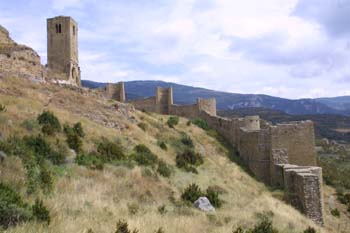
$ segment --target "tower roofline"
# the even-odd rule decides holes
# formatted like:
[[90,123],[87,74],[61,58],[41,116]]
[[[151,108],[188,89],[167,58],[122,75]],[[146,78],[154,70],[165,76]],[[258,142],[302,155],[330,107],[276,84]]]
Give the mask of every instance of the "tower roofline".
[[66,19],[68,19],[72,21],[76,24],[78,23],[71,17],[69,16],[58,15],[60,16],[56,16],[51,18],[47,18],[47,21],[53,20],[61,18]]

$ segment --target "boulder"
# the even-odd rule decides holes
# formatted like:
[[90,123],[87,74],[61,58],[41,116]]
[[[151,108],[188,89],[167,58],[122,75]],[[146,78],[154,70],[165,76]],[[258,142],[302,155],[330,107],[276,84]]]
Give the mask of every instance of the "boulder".
[[7,155],[2,151],[0,151],[0,163],[4,162],[5,158],[6,160]]
[[194,202],[194,206],[199,209],[206,212],[215,211],[215,209],[211,204],[208,198],[206,197],[200,197],[199,199]]

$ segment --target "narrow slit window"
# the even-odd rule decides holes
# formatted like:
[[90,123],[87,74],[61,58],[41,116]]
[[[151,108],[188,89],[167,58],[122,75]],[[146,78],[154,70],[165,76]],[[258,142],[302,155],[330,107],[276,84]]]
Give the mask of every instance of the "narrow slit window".
[[73,27],[73,35],[77,34],[76,33],[76,29],[74,25]]
[[63,32],[62,31],[61,28],[61,24],[59,24],[58,29],[59,33]]

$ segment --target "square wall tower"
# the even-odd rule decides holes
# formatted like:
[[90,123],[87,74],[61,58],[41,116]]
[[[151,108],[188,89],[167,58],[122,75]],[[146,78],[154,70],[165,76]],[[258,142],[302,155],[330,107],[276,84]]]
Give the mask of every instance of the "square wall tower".
[[80,69],[78,59],[78,25],[71,17],[59,16],[57,17],[47,19],[47,64],[49,69],[56,73],[60,74],[63,80],[71,84],[81,86],[80,75]]

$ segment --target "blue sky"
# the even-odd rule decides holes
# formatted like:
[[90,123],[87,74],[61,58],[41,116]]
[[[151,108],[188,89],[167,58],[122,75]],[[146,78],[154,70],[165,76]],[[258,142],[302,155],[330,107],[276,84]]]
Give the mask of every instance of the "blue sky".
[[3,0],[0,4],[0,24],[6,27],[17,42],[28,45],[35,49],[42,58],[42,62],[46,65],[46,18],[58,15],[70,15],[79,23],[79,56],[83,79],[105,82],[112,82],[134,80],[161,80],[237,93],[258,93],[290,98],[350,95],[350,0],[170,0],[13,0],[9,1]]

